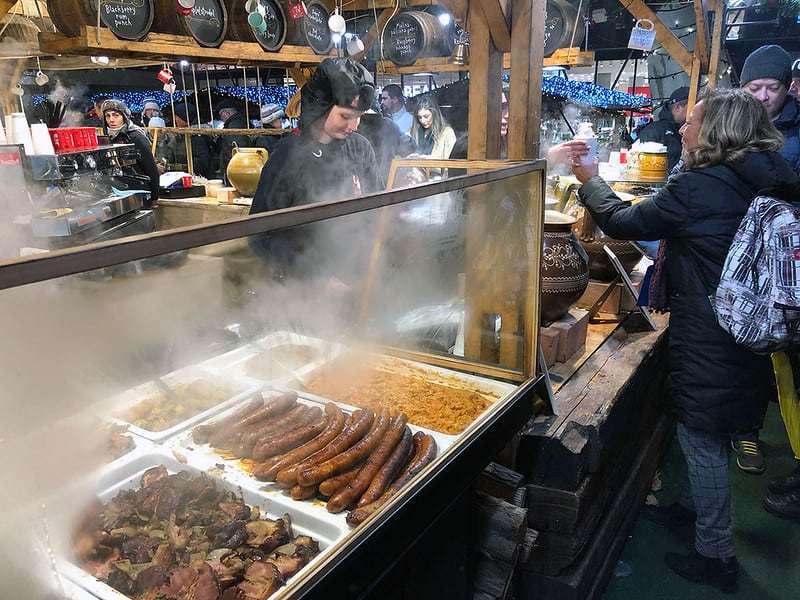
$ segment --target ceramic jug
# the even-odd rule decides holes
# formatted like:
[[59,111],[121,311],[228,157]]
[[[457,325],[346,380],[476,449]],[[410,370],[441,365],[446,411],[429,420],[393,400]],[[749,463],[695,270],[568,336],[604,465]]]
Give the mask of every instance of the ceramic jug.
[[228,179],[233,187],[244,197],[251,197],[255,194],[262,169],[268,158],[268,152],[265,148],[257,147],[233,147],[232,156],[226,171]]
[[642,257],[642,253],[628,241],[615,239],[608,236],[599,228],[588,210],[581,206],[575,205],[570,210],[569,214],[576,219],[572,229],[578,237],[580,244],[586,252],[589,258],[589,277],[594,280],[605,281],[610,281],[617,276],[617,272],[603,248],[605,244],[616,255],[626,272],[630,274]]
[[548,323],[562,318],[587,289],[589,281],[587,258],[571,229],[575,222],[574,218],[552,210],[546,210],[545,214],[541,268],[541,300],[540,311],[542,323]]

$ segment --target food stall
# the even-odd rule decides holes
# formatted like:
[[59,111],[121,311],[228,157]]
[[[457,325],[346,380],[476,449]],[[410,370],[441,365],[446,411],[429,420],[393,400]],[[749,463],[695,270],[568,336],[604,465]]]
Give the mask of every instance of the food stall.
[[[0,263],[3,340],[0,348],[5,416],[1,432],[9,474],[17,482],[13,496],[4,495],[4,528],[28,527],[33,534],[14,541],[16,557],[5,567],[30,589],[61,590],[72,585],[99,598],[123,598],[102,577],[96,563],[103,553],[76,544],[82,515],[98,498],[104,506],[143,485],[142,476],[164,466],[158,480],[181,471],[209,480],[275,523],[280,521],[301,538],[310,537],[319,549],[271,596],[300,598],[394,590],[399,564],[421,569],[426,556],[404,555],[442,519],[469,518],[462,499],[479,472],[543,404],[537,392],[538,289],[544,190],[543,161],[479,164],[459,160],[452,165],[470,168],[470,174],[362,197],[90,244]],[[414,380],[418,394],[435,391],[437,400],[424,401],[420,413],[407,408],[409,432],[426,441],[429,458],[414,475],[364,521],[351,517],[354,511],[330,512],[322,495],[296,501],[288,489],[255,478],[253,462],[202,441],[197,429],[233,417],[259,396],[267,405],[289,394],[297,411],[319,413],[334,404],[348,417],[372,409],[355,395],[341,400],[317,380],[349,366],[365,367],[375,359],[384,377]],[[216,282],[188,286],[183,275],[208,245],[309,228],[342,253],[320,273],[325,281],[335,274],[346,286],[290,285],[273,279],[267,270],[241,273],[251,301],[220,307]],[[448,353],[426,343],[430,335],[406,335],[409,313],[455,301],[462,306],[463,318],[452,334],[464,340]],[[465,560],[419,578],[430,593],[437,584],[469,589],[471,552],[459,543],[452,554]],[[480,399],[479,409],[460,421],[447,413],[449,398],[466,390]],[[189,250],[186,260],[149,270],[116,267]],[[120,457],[107,462],[109,427],[118,443],[120,424],[133,443]],[[194,384],[194,395],[211,396],[207,403],[189,408],[172,420],[166,419]],[[444,205],[459,227],[443,232],[436,217]],[[452,539],[452,523],[436,538],[438,545]],[[403,228],[412,213],[428,226]],[[442,407],[433,420],[422,420],[431,407]],[[222,330],[231,333],[224,341],[213,336]],[[381,399],[391,412],[392,393]],[[384,230],[381,221],[399,226]]]

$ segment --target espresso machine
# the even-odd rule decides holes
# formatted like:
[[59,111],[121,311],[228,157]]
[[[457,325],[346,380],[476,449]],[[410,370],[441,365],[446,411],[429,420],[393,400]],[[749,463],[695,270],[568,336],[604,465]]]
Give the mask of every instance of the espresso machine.
[[133,144],[114,144],[47,155],[27,154],[23,144],[2,144],[0,148],[0,174],[8,186],[3,186],[6,196],[0,218],[15,225],[19,236],[14,236],[17,248],[2,247],[0,257],[7,258],[17,255],[22,247],[46,250],[54,250],[154,231],[155,222],[152,210],[142,209],[149,195],[149,179],[134,173],[130,167],[136,163],[138,151]]

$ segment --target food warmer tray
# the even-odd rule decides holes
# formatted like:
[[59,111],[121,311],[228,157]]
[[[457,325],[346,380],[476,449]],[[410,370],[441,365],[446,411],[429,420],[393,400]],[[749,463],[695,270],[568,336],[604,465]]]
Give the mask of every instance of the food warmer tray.
[[[215,479],[218,486],[238,494],[249,506],[258,505],[262,515],[274,519],[288,513],[291,517],[294,533],[298,535],[309,535],[319,543],[320,553],[293,577],[299,576],[306,570],[313,570],[316,564],[323,560],[337,542],[345,537],[350,529],[346,524],[323,510],[319,512],[310,502],[297,502],[284,495],[266,492],[254,484],[255,480],[219,466],[202,456],[189,454],[185,457],[176,457],[170,449],[153,445],[148,451],[140,452],[127,459],[117,461],[105,468],[92,480],[93,489],[101,502],[106,503],[115,497],[122,490],[139,488],[141,475],[149,468],[164,465],[171,474],[184,470],[196,475],[203,472]],[[78,586],[102,600],[129,600],[128,596],[124,595],[89,574],[72,562],[65,560],[58,566],[63,575]],[[69,535],[71,530],[67,529],[64,534]]]
[[126,420],[124,416],[125,412],[150,399],[165,395],[158,387],[154,381],[149,381],[131,389],[125,391],[112,398],[108,405],[104,405],[103,410],[108,413],[110,405],[110,421],[127,425],[130,432],[152,442],[159,443],[210,417],[244,401],[259,391],[261,386],[257,381],[245,378],[229,377],[204,369],[192,366],[170,373],[160,379],[170,388],[195,382],[208,382],[215,386],[226,388],[232,391],[225,400],[216,404],[161,431],[155,431],[138,426]]

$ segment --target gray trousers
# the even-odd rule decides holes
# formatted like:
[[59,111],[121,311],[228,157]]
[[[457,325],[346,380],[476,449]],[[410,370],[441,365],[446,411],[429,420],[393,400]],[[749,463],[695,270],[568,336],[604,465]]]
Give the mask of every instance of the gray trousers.
[[698,553],[709,558],[724,558],[734,556],[733,531],[731,509],[731,491],[728,467],[728,458],[729,436],[711,433],[686,427],[680,421],[677,425],[678,439],[686,461],[687,471],[680,485],[678,503],[694,510],[697,514],[695,530],[695,547]]

